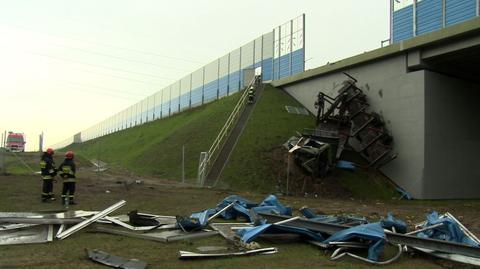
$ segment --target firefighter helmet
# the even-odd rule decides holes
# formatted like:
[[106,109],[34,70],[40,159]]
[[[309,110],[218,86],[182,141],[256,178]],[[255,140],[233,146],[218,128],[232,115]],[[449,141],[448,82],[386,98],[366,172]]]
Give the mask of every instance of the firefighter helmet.
[[66,151],[65,157],[68,159],[73,159],[74,155],[74,152],[72,151],[68,151],[67,153]]
[[46,151],[47,154],[52,155],[54,154],[54,150],[52,148],[48,148]]

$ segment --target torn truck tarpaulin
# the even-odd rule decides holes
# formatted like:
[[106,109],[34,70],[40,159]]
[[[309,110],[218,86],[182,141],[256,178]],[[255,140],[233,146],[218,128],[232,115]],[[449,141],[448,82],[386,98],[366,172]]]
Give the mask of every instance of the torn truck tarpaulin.
[[274,213],[284,215],[292,215],[292,209],[281,204],[278,200],[276,196],[272,195],[267,196],[260,204],[253,203],[240,196],[234,195],[226,197],[226,198],[218,204],[216,208],[207,209],[203,211],[191,214],[190,217],[179,217],[177,222],[181,228],[187,231],[203,229],[207,225],[210,218],[218,213],[223,219],[236,219],[238,215],[247,218],[249,222],[254,222],[256,213],[260,212],[269,213]]
[[369,223],[371,224],[358,225],[338,232],[334,234],[322,243],[337,242],[347,242],[353,239],[360,239],[372,241],[369,245],[368,255],[368,259],[372,261],[378,261],[380,255],[383,250],[384,246],[386,242],[386,236],[384,231],[382,227],[379,223]]
[[[385,231],[387,241],[393,244],[399,244],[414,247],[420,247],[447,253],[466,255],[472,257],[480,258],[480,248],[474,247],[468,245],[447,241],[426,238],[422,238],[401,234]],[[292,226],[304,228],[317,232],[332,234],[351,227],[343,225],[318,222],[305,219],[298,219],[289,223],[289,226]],[[282,216],[260,213],[259,215],[270,222],[278,222],[278,221],[291,218],[290,216]]]
[[141,261],[134,259],[128,259],[121,257],[115,256],[105,252],[96,249],[92,250],[86,250],[87,254],[90,259],[96,262],[112,267],[116,268],[129,269],[142,269],[146,268],[147,264],[146,262]]
[[51,242],[53,239],[53,225],[37,225],[32,227],[27,227],[5,231],[0,231],[0,245],[26,244]]
[[[418,237],[426,238],[430,238],[449,241],[460,243],[476,247],[480,247],[480,245],[474,240],[473,240],[468,236],[465,233],[461,228],[457,221],[445,215],[442,217],[435,211],[427,215],[427,220],[424,227],[430,227],[430,229],[417,233]],[[430,226],[442,223],[443,225],[431,228],[433,227]]]
[[278,252],[277,248],[272,247],[270,248],[265,248],[253,250],[244,251],[240,252],[226,253],[198,253],[186,251],[179,251],[179,258],[182,259],[190,259],[211,258],[227,257],[242,256],[247,256],[261,254],[261,255],[274,254]]
[[255,227],[242,229],[237,231],[237,236],[238,234],[243,242],[248,243],[255,239],[258,236],[262,234],[268,234],[289,233],[298,234],[310,240],[319,241],[325,240],[321,234],[310,231],[311,230],[296,227],[288,226],[288,223],[284,225],[270,224],[263,224]]
[[90,218],[83,221],[64,231],[60,234],[55,237],[61,240],[65,238],[79,230],[89,225],[97,220],[102,218],[126,204],[126,200],[122,200],[100,212],[96,214]]

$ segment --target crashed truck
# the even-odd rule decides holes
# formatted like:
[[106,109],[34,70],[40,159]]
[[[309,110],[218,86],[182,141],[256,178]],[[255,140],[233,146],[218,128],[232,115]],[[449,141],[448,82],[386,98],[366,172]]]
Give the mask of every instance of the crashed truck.
[[305,172],[316,178],[323,178],[336,167],[348,169],[354,169],[354,163],[343,160],[346,151],[357,153],[365,159],[367,166],[377,169],[396,158],[396,153],[392,150],[393,138],[385,127],[384,122],[379,114],[369,111],[369,104],[366,96],[360,88],[356,86],[357,80],[346,74],[350,78],[341,84],[342,86],[338,91],[337,96],[332,97],[322,92],[318,93],[315,105],[317,110],[316,129],[304,130],[300,137],[291,137],[284,145],[292,156],[296,164],[300,166]]

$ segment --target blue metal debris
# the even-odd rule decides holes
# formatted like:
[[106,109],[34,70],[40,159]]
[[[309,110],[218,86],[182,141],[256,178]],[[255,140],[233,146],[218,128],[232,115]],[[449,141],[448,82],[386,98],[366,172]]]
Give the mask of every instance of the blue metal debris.
[[343,160],[338,160],[336,164],[336,167],[341,169],[355,171],[356,169],[355,163]]
[[443,225],[421,232],[416,235],[419,237],[426,238],[430,238],[442,240],[451,241],[468,245],[476,247],[480,247],[480,245],[468,237],[461,229],[457,222],[450,218],[446,216],[440,218],[438,212],[434,211],[427,216],[427,220],[423,227],[426,227],[441,223]]
[[259,235],[262,234],[272,234],[287,233],[291,233],[298,234],[310,240],[323,241],[324,237],[320,233],[316,233],[304,228],[299,228],[286,225],[269,224],[264,223],[255,227],[247,228],[239,230],[235,233],[240,236],[242,241],[246,243],[249,243]]
[[407,226],[405,222],[401,220],[397,219],[389,212],[386,219],[382,219],[380,222],[381,226],[386,229],[392,230],[392,226],[393,227],[395,228],[395,232],[402,233],[402,234],[407,232]]
[[386,242],[386,238],[385,233],[380,223],[371,223],[357,226],[344,230],[338,232],[329,237],[327,240],[323,241],[323,243],[336,242],[342,242],[361,239],[370,241],[369,246],[368,255],[368,259],[374,261],[378,261],[379,257],[383,250],[384,246]]
[[199,212],[191,214],[189,218],[181,218],[179,222],[180,226],[186,230],[196,230],[205,227],[208,223],[208,219],[216,213],[233,203],[235,204],[220,214],[221,217],[228,220],[231,219],[235,219],[240,216],[245,217],[250,222],[254,222],[255,218],[251,211],[252,210],[256,213],[260,212],[265,213],[270,213],[284,215],[292,215],[292,209],[281,204],[275,195],[269,195],[259,204],[251,202],[243,197],[236,195],[232,195],[227,197],[218,204],[216,208],[209,209]]
[[410,194],[410,193],[405,190],[404,189],[400,187],[396,187],[397,193],[398,191],[401,195],[399,199],[401,199],[412,200],[413,198]]

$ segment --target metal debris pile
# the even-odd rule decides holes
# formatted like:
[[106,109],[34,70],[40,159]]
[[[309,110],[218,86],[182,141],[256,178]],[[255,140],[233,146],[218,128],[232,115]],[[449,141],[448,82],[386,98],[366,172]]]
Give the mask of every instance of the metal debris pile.
[[[261,247],[265,239],[273,239],[285,242],[304,242],[331,252],[331,260],[337,260],[347,256],[372,264],[387,264],[393,262],[407,252],[422,252],[440,258],[480,266],[480,240],[450,213],[440,214],[433,212],[427,216],[426,222],[418,223],[411,232],[405,223],[390,214],[380,221],[371,222],[363,216],[349,215],[319,215],[313,210],[307,207],[299,208],[299,216],[294,216],[292,208],[284,205],[274,195],[270,195],[258,204],[236,195],[231,195],[222,200],[217,206],[186,216],[168,216],[143,213],[132,211],[126,215],[109,216],[127,203],[122,200],[101,211],[31,212],[0,212],[0,245],[42,243],[63,240],[88,227],[90,232],[96,232],[155,241],[165,243],[221,235],[232,247],[205,246],[197,248],[198,252],[179,250],[180,260],[276,254],[280,249],[273,247]],[[134,259],[119,257],[100,250],[86,250],[89,259],[112,267],[141,269],[146,267],[148,263]],[[385,257],[384,250],[390,245],[396,249],[396,254],[391,257]]]
[[352,77],[348,80],[344,81],[336,96],[332,97],[322,92],[318,93],[315,105],[317,112],[316,128],[312,130],[306,130],[298,137],[291,137],[284,145],[294,157],[297,164],[304,169],[306,173],[310,174],[317,178],[322,178],[335,167],[354,169],[353,163],[341,161],[343,152],[347,150],[358,153],[367,161],[369,167],[379,168],[397,157],[392,148],[393,139],[385,126],[383,119],[379,114],[369,111],[369,104],[366,96],[360,88],[356,86],[356,80]]

